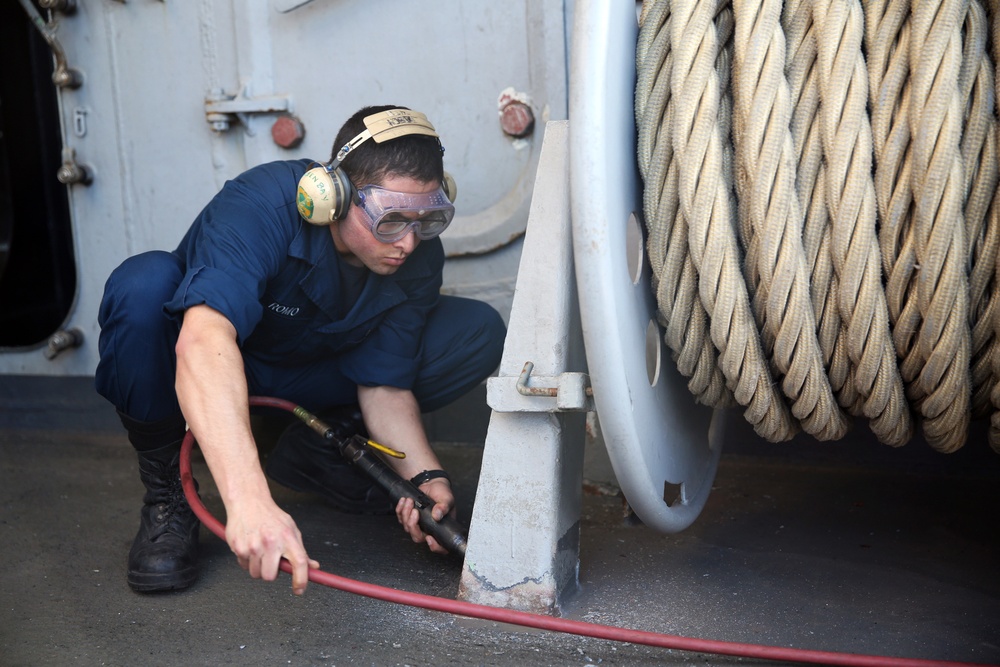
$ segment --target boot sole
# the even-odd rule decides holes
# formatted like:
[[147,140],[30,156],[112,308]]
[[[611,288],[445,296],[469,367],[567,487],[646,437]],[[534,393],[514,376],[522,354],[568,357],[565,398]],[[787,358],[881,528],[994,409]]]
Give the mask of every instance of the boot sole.
[[132,590],[142,593],[175,590],[180,590],[188,587],[196,581],[198,574],[198,570],[195,566],[178,572],[160,573],[155,574],[127,571],[127,581]]

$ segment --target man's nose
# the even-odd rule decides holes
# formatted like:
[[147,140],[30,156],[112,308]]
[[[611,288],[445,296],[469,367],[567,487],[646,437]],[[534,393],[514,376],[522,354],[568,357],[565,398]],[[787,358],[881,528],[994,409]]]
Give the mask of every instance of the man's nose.
[[414,229],[411,228],[404,237],[396,241],[394,245],[408,254],[412,252],[419,243],[419,239],[416,234]]

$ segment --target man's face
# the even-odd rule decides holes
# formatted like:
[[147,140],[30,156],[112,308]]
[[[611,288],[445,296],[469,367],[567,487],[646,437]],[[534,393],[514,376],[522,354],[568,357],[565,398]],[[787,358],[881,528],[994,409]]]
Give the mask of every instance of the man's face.
[[[346,262],[357,267],[363,266],[380,275],[391,275],[401,266],[418,245],[420,241],[412,231],[393,243],[384,243],[375,238],[371,231],[367,217],[364,211],[352,202],[345,219],[333,224],[330,228],[336,248]],[[386,189],[409,194],[423,194],[435,191],[440,185],[437,181],[423,182],[407,177],[390,174],[379,185]]]

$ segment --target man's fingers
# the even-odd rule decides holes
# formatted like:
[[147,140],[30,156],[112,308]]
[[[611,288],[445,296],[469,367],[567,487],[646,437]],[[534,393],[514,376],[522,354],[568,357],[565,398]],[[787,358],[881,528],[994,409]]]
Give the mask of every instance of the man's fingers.
[[448,550],[441,546],[432,536],[427,536],[426,543],[430,550],[435,553],[442,554],[449,554]]
[[412,510],[404,525],[412,540],[416,543],[420,543],[424,541],[425,536],[419,524],[419,514],[416,510]]
[[289,560],[289,562],[292,566],[292,585],[293,593],[297,595],[302,595],[306,590],[308,583],[308,573],[310,569],[319,569],[320,565],[318,561],[304,557],[303,567],[299,568]]
[[419,525],[419,512],[415,507],[412,499],[406,498],[401,498],[397,504],[396,508],[397,520],[415,543],[422,543],[425,537]]
[[261,578],[267,581],[274,581],[277,577],[281,558],[281,554],[275,551],[269,551],[261,556]]
[[435,521],[440,521],[448,514],[450,509],[448,503],[436,503],[432,510],[432,516]]
[[[420,513],[413,505],[412,500],[404,498],[397,503],[396,509],[397,519],[409,535],[414,543],[427,545],[432,552],[440,554],[447,554],[448,550],[441,545],[432,537],[424,533],[419,523]],[[436,521],[440,521],[453,510],[450,502],[437,502],[432,509],[432,518]]]
[[292,585],[293,593],[297,595],[302,595],[306,590],[308,582],[308,561],[298,563],[298,565],[293,564],[292,575]]
[[397,520],[401,525],[406,526],[410,514],[414,508],[412,499],[403,497],[397,503],[396,510]]
[[308,582],[308,571],[313,564],[318,568],[318,563],[308,558],[304,550],[298,544],[286,551],[285,557],[288,561],[292,569],[292,586],[293,592],[297,595],[301,595],[306,589]]

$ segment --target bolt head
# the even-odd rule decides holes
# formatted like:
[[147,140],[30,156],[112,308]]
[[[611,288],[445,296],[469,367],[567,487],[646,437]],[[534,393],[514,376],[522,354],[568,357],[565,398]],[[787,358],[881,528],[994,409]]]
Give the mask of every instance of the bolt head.
[[505,134],[515,138],[522,138],[531,134],[534,126],[534,116],[530,107],[522,102],[516,100],[512,100],[501,109],[500,120],[501,127]]
[[271,131],[273,141],[279,146],[287,149],[291,149],[295,148],[301,144],[305,135],[305,129],[300,120],[293,116],[289,115],[283,115],[275,120],[272,126]]

